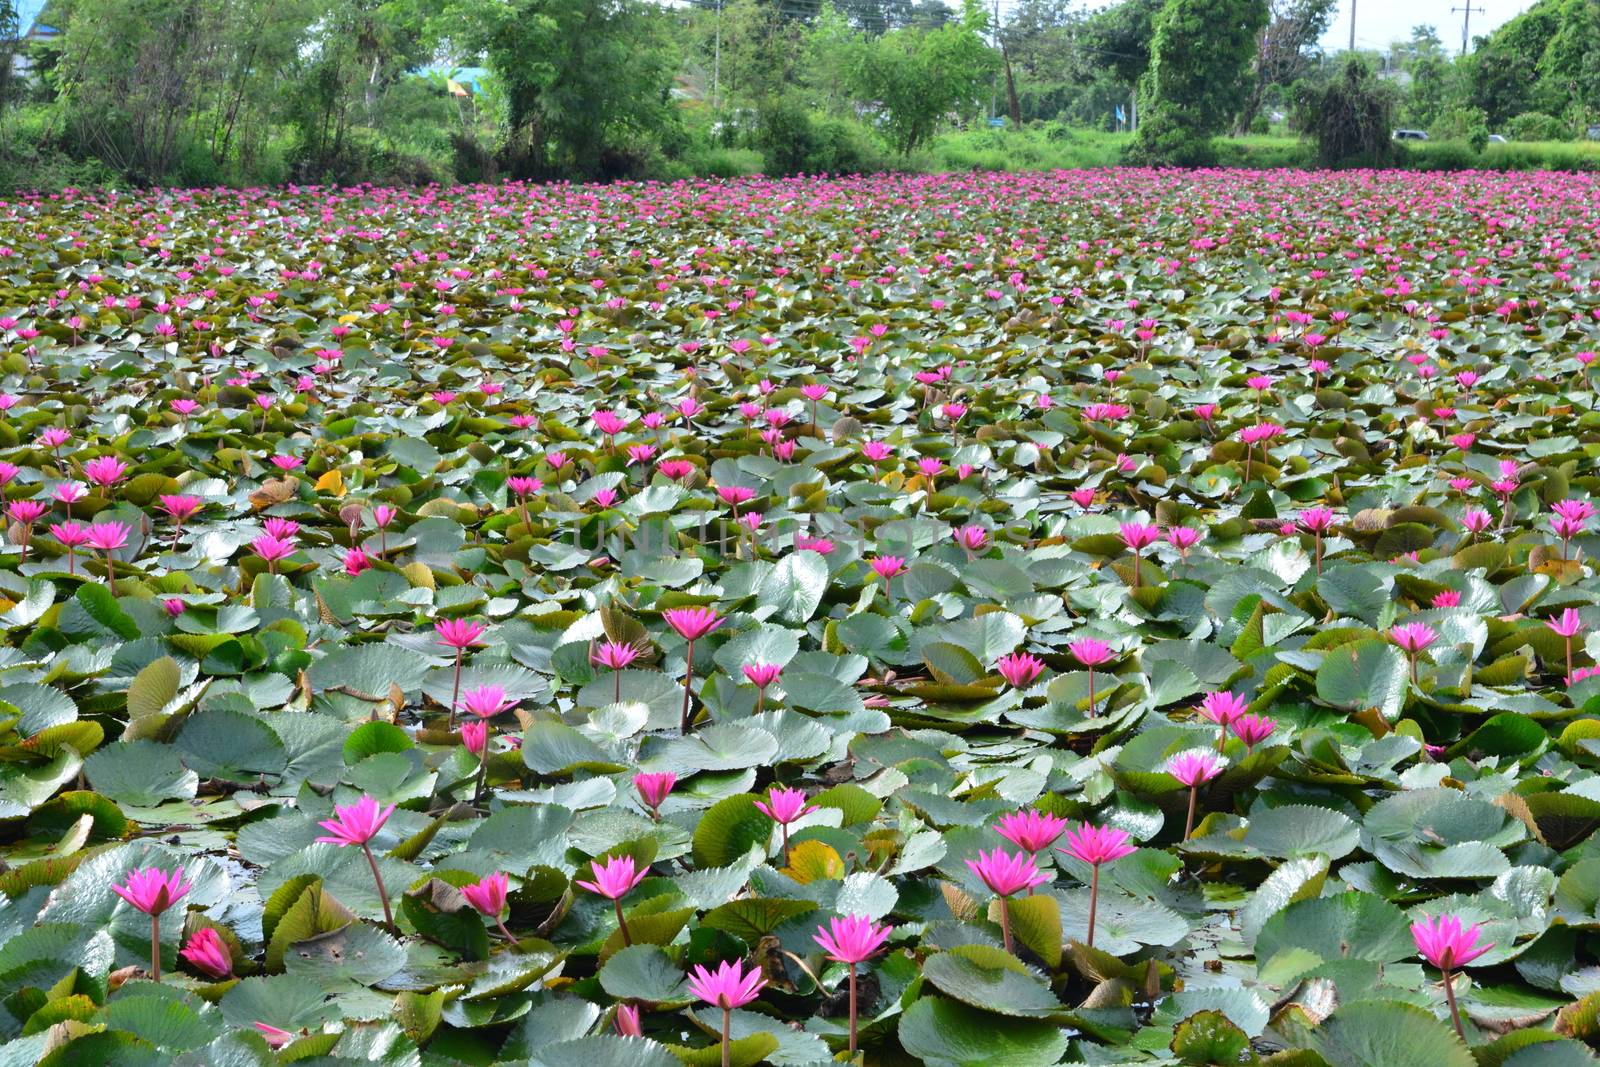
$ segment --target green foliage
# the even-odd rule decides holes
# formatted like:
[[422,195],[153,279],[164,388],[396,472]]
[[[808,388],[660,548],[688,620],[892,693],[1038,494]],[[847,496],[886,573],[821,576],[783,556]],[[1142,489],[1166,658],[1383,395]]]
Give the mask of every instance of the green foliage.
[[1266,0],[1169,0],[1154,20],[1150,66],[1140,82],[1142,121],[1129,157],[1140,162],[1198,166],[1214,160],[1214,140],[1245,102],[1250,64],[1256,50],[1257,36],[1268,21]]
[[927,142],[947,114],[975,115],[999,60],[982,38],[988,22],[976,0],[966,0],[962,19],[932,30],[903,29],[880,35],[863,48],[851,77],[860,94],[882,108],[884,129],[894,149],[904,156]]
[[596,4],[587,0],[454,0],[436,23],[437,32],[450,37],[471,54],[482,54],[504,87],[504,112],[498,157],[506,172],[516,177],[574,176],[588,178],[635,176],[643,171],[650,149],[671,133],[677,119],[669,97],[675,58],[660,10],[632,0]]
[[1515,116],[1506,123],[1506,135],[1517,141],[1542,141],[1561,140],[1567,131],[1562,123],[1553,116],[1538,111],[1529,111]]
[[1357,166],[1375,167],[1390,165],[1398,158],[1399,148],[1391,138],[1397,94],[1389,83],[1379,80],[1359,57],[1351,57],[1334,80],[1319,88],[1303,86],[1297,102],[1297,125],[1317,145],[1317,163],[1326,167]]

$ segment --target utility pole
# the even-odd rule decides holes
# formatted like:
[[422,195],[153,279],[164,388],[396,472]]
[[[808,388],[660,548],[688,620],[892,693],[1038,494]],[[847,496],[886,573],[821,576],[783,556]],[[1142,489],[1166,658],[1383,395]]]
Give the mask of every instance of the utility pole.
[[1355,43],[1356,37],[1355,33],[1356,21],[1357,0],[1351,0],[1351,11],[1350,20],[1349,43],[1348,50],[1352,52],[1355,50]]
[[1451,7],[1452,13],[1459,11],[1463,13],[1463,22],[1461,56],[1467,54],[1470,37],[1470,15],[1475,11],[1481,14],[1486,13],[1486,9],[1479,7],[1474,8],[1469,1],[1464,7]]

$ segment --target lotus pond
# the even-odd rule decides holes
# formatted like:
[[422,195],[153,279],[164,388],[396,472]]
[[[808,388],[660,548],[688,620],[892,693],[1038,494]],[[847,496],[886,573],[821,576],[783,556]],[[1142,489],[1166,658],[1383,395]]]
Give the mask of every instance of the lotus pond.
[[1562,1067],[1591,1063],[1600,1025],[1600,523],[1600,177],[1119,171],[642,185],[77,192],[0,202],[0,628],[0,1065],[510,1064],[663,1067],[685,1064],[1274,1064],[1301,1067]]

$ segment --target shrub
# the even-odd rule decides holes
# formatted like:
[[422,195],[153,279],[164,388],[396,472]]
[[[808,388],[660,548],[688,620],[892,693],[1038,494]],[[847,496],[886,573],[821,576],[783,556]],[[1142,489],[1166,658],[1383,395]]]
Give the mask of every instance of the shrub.
[[1565,139],[1567,132],[1562,122],[1555,117],[1541,112],[1525,112],[1514,117],[1507,123],[1506,132],[1511,139],[1518,141],[1553,141]]
[[1300,85],[1296,101],[1296,124],[1316,145],[1317,163],[1327,167],[1378,167],[1392,165],[1398,157],[1397,147],[1391,136],[1397,101],[1396,92],[1391,85],[1378,79],[1364,62],[1352,58],[1347,60],[1338,75],[1322,86]]

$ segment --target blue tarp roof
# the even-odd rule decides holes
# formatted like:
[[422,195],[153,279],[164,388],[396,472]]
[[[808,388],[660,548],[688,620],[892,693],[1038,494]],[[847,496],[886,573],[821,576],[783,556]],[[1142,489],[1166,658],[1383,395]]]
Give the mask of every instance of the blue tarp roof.
[[18,31],[20,36],[26,36],[34,27],[46,4],[47,0],[21,0],[17,5]]
[[476,94],[482,91],[481,81],[491,74],[485,67],[459,67],[440,64],[418,67],[415,73],[426,75],[442,75],[451,79],[469,89],[472,93]]

